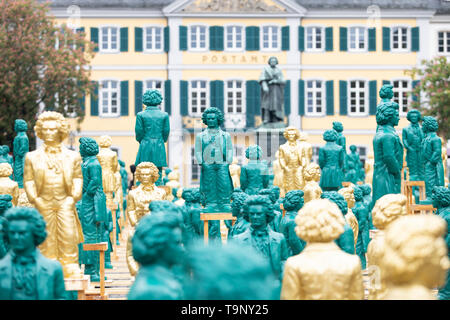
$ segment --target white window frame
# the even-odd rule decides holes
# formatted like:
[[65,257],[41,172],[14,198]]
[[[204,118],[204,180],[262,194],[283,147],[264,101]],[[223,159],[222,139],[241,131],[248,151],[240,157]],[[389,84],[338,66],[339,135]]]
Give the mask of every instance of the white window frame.
[[319,154],[319,149],[323,147],[323,145],[312,145],[312,157],[311,161],[314,163],[318,164]]
[[163,98],[160,108],[163,111],[165,111],[165,100],[164,89],[165,79],[159,78],[146,78],[142,80],[143,84],[142,86],[143,94],[149,89],[147,86],[147,81],[157,81],[161,82],[161,90],[157,89],[155,90],[159,90]]
[[[391,51],[394,52],[409,52],[411,49],[411,27],[407,25],[394,25],[390,27],[390,43]],[[394,29],[396,28],[406,28],[406,37],[407,47],[406,49],[402,48],[394,48]],[[403,43],[401,42],[403,41],[399,41],[399,44]]]
[[[391,79],[390,81],[391,85],[392,83],[394,96],[392,100],[394,101],[395,93],[403,91],[407,93],[407,105],[406,103],[407,110],[405,113],[403,110],[403,101],[398,101],[402,103],[398,103],[399,105],[399,115],[403,117],[407,115],[408,109],[409,106],[412,101],[412,96],[411,98],[410,93],[412,90],[412,83],[411,79],[405,78],[394,78],[396,79]],[[407,81],[407,88],[402,90],[397,90],[399,89],[394,87],[394,81]]]
[[[209,49],[209,25],[204,24],[200,23],[198,23],[194,24],[188,25],[188,35],[187,33],[188,39],[187,38],[188,45],[188,50],[191,51],[201,52],[210,50]],[[204,27],[205,29],[205,47],[203,48],[198,48],[200,47],[193,48],[192,45],[191,39],[192,29],[196,27]],[[196,41],[200,42],[200,35],[197,35]]]
[[[190,147],[190,155],[191,161],[189,165],[189,180],[190,184],[194,184],[193,183],[196,185],[200,183],[200,176],[201,172],[200,166],[199,166],[195,156],[195,147],[196,146],[192,145]],[[198,179],[194,180],[193,178],[194,166],[198,172]]]
[[[109,25],[102,25],[98,27],[99,29],[99,43],[98,47],[100,53],[119,53],[120,51],[120,26],[116,25],[112,25],[108,24]],[[112,33],[108,32],[108,47],[107,49],[103,49],[103,29],[106,28],[116,28],[117,30],[117,48],[115,49],[111,49],[111,39]]]
[[[305,103],[304,101],[305,109],[305,116],[320,117],[325,116],[326,114],[326,92],[325,88],[326,84],[325,80],[318,78],[311,78],[309,79],[304,79],[305,83],[305,97],[304,95]],[[315,90],[310,90],[316,93],[320,91],[322,96],[321,100],[322,104],[322,112],[317,112],[317,107],[316,103],[317,101],[316,94],[313,94],[313,111],[311,112],[308,111],[308,81],[320,81],[321,83],[321,89],[319,90],[318,91],[316,87]]]
[[[347,115],[352,117],[356,117],[367,116],[369,115],[369,89],[368,87],[369,83],[367,79],[357,78],[353,79],[351,79],[347,80]],[[364,83],[364,105],[365,111],[363,112],[359,111],[359,106],[360,108],[359,101],[359,95],[357,98],[358,103],[356,112],[351,112],[351,90],[352,92],[351,83],[354,81],[363,81]],[[360,91],[362,90],[358,90],[358,92]]]
[[[260,28],[260,51],[267,52],[276,52],[281,51],[281,41],[282,43],[281,35],[281,26],[277,24],[262,24]],[[274,48],[271,44],[272,42],[269,36],[269,43],[270,45],[269,48],[264,48],[264,28],[266,27],[276,27],[277,29],[277,46],[275,47]]]
[[[348,40],[348,52],[358,52],[356,53],[367,52],[368,50],[368,30],[367,26],[363,25],[351,25],[347,27],[348,29],[347,42]],[[351,48],[351,29],[353,28],[363,28],[364,30],[364,48],[360,49],[361,48]],[[358,44],[359,38],[357,38],[355,37],[356,44]],[[359,33],[358,31],[358,35],[359,37]]]
[[[450,37],[450,29],[446,29],[444,30],[437,30],[437,32],[436,36],[437,42],[436,41],[437,46],[436,51],[438,55],[450,55],[450,50],[447,50],[447,47],[449,47],[446,43]],[[444,51],[442,52],[439,51],[439,33],[442,33],[440,32],[444,33]],[[447,35],[448,33],[448,37]]]
[[[242,52],[245,50],[246,44],[245,26],[241,24],[237,24],[233,23],[235,24],[227,24],[223,26],[224,28],[224,51],[233,52]],[[228,47],[228,37],[227,39],[228,34],[227,29],[229,27],[240,27],[241,29],[241,41],[242,45],[241,48],[236,48],[236,32],[233,31],[233,39],[232,41],[233,47]]]
[[[201,117],[202,113],[200,104],[198,104],[198,108],[197,112],[194,113],[192,110],[192,91],[193,93],[192,82],[195,81],[205,81],[206,83],[205,90],[206,94],[205,97],[206,103],[205,110],[208,106],[210,97],[210,81],[209,79],[201,78],[196,78],[192,79],[189,79],[188,84],[188,108],[189,112],[187,113],[191,116],[196,117]],[[197,92],[198,92],[202,91],[197,88]],[[198,96],[196,100],[200,100]]]
[[[98,96],[99,110],[99,116],[105,118],[111,118],[120,117],[121,109],[121,90],[120,83],[121,85],[121,80],[116,78],[104,78],[99,80],[99,92]],[[116,81],[117,83],[117,112],[115,113],[110,112],[106,113],[103,112],[103,97],[102,93],[104,89],[102,87],[102,82],[105,81]],[[112,107],[111,100],[111,96],[109,96],[108,99],[108,107],[109,111],[110,111]],[[113,91],[112,89],[109,91]]]
[[[143,44],[143,49],[144,53],[159,53],[163,52],[164,48],[164,27],[163,25],[153,24],[143,25],[143,40],[142,38]],[[152,39],[153,47],[154,48],[148,48],[147,45],[148,44],[147,39],[147,28],[159,28],[161,37],[160,44],[160,49],[156,49],[155,47],[156,43],[154,38]],[[154,35],[157,32],[153,32]]]
[[[246,97],[245,84],[245,80],[240,78],[230,78],[224,80],[224,108],[225,114],[236,115],[242,115],[246,113]],[[236,111],[237,106],[236,105],[236,98],[235,94],[233,94],[233,112],[229,112],[228,109],[228,81],[240,81],[241,83],[241,90],[242,94],[241,101],[242,99],[241,110],[242,110],[240,113]],[[234,93],[238,91],[235,87]]]
[[[308,52],[324,52],[325,50],[325,41],[326,43],[325,34],[325,27],[322,25],[306,25],[304,26],[305,30],[305,51]],[[308,48],[308,29],[310,29],[311,28],[320,28],[321,40],[321,47],[317,49],[316,37],[316,33],[314,30],[313,35],[312,44],[314,45],[313,48]]]

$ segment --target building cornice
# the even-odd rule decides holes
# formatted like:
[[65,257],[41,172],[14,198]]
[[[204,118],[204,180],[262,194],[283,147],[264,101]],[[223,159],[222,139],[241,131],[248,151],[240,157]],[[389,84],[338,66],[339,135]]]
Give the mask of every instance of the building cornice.
[[334,18],[332,19],[341,18],[367,18],[374,19],[379,18],[383,19],[392,18],[431,18],[437,10],[408,10],[386,9],[380,9],[379,14],[377,13],[375,14],[365,9],[353,9],[331,10],[325,10],[309,9],[304,18]]
[[[142,8],[143,9],[123,9],[119,8],[115,9],[85,9],[81,8],[79,18],[165,18],[165,17],[162,11]],[[72,13],[68,12],[67,13],[67,9],[57,8],[52,8],[51,13],[57,18],[73,18]]]

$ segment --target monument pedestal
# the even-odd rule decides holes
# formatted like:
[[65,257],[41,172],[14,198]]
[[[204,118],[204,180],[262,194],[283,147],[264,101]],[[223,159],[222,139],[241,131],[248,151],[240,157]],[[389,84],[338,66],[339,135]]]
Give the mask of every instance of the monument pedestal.
[[275,123],[271,124],[263,125],[256,129],[256,144],[262,148],[263,154],[261,160],[265,160],[270,163],[275,159],[275,154],[279,149],[282,144],[286,143],[286,139],[285,139],[283,134],[286,127],[285,123]]

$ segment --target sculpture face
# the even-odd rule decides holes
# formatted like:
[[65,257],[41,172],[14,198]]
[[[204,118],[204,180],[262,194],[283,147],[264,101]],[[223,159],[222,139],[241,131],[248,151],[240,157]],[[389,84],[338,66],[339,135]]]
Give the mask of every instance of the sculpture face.
[[418,114],[414,112],[415,113],[411,113],[409,117],[410,122],[414,124],[418,123],[419,119],[419,115]]
[[396,111],[392,117],[389,122],[394,126],[397,126],[399,122],[400,118],[399,117],[399,112],[397,109]]
[[347,202],[348,206],[348,208],[352,208],[354,206],[355,202],[354,193],[353,194],[353,189],[349,188],[345,188],[342,192],[340,192],[344,197]]
[[265,210],[267,209],[262,205],[253,205],[249,207],[249,211],[248,216],[249,216],[249,220],[253,228],[257,229],[260,228],[264,228],[267,224],[267,220]]
[[277,63],[278,65],[278,61],[277,59],[273,57],[274,58],[270,58],[269,60],[269,64],[272,68],[276,67]]
[[15,253],[21,253],[25,252],[31,248],[35,248],[34,241],[34,237],[31,230],[31,226],[29,225],[28,221],[24,220],[14,220],[10,222],[8,229],[8,235],[10,246]]
[[140,170],[139,177],[139,181],[144,185],[148,185],[154,183],[152,173],[150,168],[144,168]]
[[48,120],[44,122],[42,126],[41,133],[43,140],[47,143],[58,143],[62,141],[60,141],[59,132],[58,128],[59,128],[57,121],[53,120]]
[[218,121],[217,117],[215,113],[208,113],[206,117],[206,123],[209,129],[210,128],[217,128],[218,126]]

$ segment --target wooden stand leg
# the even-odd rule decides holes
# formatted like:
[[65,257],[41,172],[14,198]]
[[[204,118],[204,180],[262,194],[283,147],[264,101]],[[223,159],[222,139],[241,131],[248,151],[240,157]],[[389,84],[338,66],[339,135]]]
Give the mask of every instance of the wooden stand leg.
[[114,208],[111,209],[112,215],[113,225],[112,238],[111,243],[112,241],[113,257],[111,257],[115,260],[117,260],[116,247],[116,231],[117,233],[116,226],[116,209]]
[[100,251],[100,293],[101,297],[104,297],[105,295],[105,264],[104,266],[105,260],[105,251]]
[[204,222],[204,240],[205,244],[208,244],[209,237],[208,222],[206,219]]

